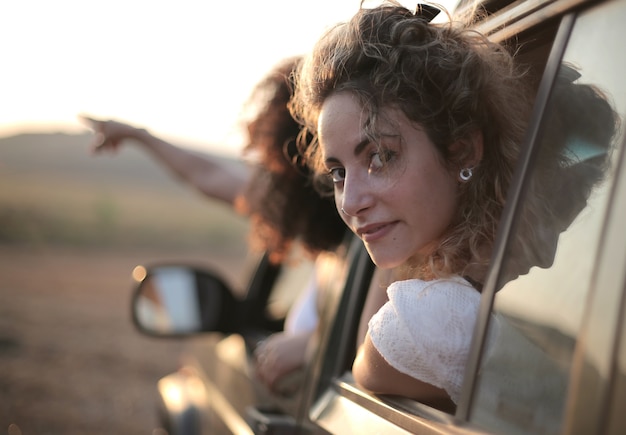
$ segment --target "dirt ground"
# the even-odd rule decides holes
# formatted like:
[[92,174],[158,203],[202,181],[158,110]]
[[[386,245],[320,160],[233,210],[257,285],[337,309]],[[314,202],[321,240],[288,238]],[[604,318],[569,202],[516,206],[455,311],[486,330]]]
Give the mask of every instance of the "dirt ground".
[[186,342],[182,340],[153,339],[142,335],[135,330],[130,320],[131,270],[135,265],[159,261],[190,261],[213,265],[227,276],[232,267],[231,259],[204,253],[106,252],[43,248],[33,249],[0,246],[0,434],[20,435],[129,434],[161,434],[155,417],[156,381],[176,368],[179,354]]

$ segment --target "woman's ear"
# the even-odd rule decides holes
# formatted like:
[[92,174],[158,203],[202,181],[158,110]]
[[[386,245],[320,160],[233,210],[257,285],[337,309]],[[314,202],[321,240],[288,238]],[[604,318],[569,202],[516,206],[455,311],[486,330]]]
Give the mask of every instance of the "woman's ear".
[[466,169],[470,169],[475,167],[479,164],[483,157],[483,136],[481,130],[475,130],[467,136],[453,143],[450,148],[450,152],[452,159],[457,165],[459,170]]
[[476,130],[470,135],[471,147],[472,145],[473,155],[471,161],[472,167],[476,166],[482,161],[483,157],[484,148],[483,143],[483,136],[482,131]]

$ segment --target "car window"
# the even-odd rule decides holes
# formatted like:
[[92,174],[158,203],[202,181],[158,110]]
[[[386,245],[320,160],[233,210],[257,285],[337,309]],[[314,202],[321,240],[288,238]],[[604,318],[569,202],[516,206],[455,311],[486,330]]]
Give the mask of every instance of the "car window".
[[536,148],[517,208],[500,274],[472,404],[470,420],[483,428],[501,433],[560,433],[566,404],[570,373],[590,296],[599,299],[605,314],[602,324],[587,341],[594,344],[588,350],[588,362],[604,376],[603,371],[612,364],[604,359],[618,317],[619,293],[593,287],[594,272],[615,175],[615,164],[623,138],[619,125],[626,110],[626,84],[623,77],[624,61],[622,43],[625,29],[621,20],[626,14],[626,3],[616,1],[588,10],[577,17],[543,116]]
[[274,319],[284,319],[292,306],[307,288],[311,279],[314,266],[312,262],[303,251],[303,247],[299,249],[294,249],[291,255],[286,261],[285,265],[281,268],[277,277],[273,284],[271,292],[268,298],[267,313],[269,318]]

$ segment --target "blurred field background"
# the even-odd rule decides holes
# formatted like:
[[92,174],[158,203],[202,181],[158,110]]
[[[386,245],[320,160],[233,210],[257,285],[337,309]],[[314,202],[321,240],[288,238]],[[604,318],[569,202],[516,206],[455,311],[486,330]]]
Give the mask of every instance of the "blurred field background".
[[184,340],[162,340],[145,337],[135,331],[130,319],[131,271],[138,264],[169,261],[193,263],[214,269],[239,289],[244,286],[251,264],[246,248],[247,224],[224,205],[204,198],[175,180],[146,154],[132,146],[123,147],[117,156],[93,157],[89,151],[90,135],[30,134],[0,139],[0,434],[159,434],[154,408],[157,379],[176,369],[180,353],[189,342]]

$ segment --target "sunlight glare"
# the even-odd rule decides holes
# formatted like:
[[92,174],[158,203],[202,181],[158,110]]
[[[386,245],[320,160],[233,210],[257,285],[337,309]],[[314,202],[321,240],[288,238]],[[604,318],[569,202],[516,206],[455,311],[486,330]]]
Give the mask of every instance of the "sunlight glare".
[[[0,107],[0,137],[27,131],[66,131],[71,133],[88,131],[76,118],[80,112],[103,118],[115,118],[143,127],[180,145],[238,155],[244,144],[240,124],[240,112],[255,83],[282,58],[306,52],[323,31],[334,23],[348,19],[358,8],[359,0],[321,0],[314,3],[289,0],[218,2],[183,0],[175,3],[140,0],[129,2],[118,0],[86,2],[79,0],[59,0],[54,2],[25,0],[18,2],[5,2],[0,8],[0,40],[12,42],[4,45],[0,56],[4,66],[0,87],[3,103]],[[408,7],[414,8],[415,2],[403,2]]]
[[133,279],[137,282],[141,282],[145,279],[147,275],[147,271],[145,267],[140,265],[138,265],[133,269],[132,274]]

